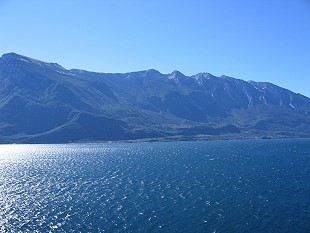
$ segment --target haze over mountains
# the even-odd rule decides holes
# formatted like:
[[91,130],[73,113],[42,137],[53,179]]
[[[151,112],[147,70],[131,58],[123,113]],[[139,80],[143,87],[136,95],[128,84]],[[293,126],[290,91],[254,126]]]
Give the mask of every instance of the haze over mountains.
[[186,139],[256,138],[267,137],[273,138],[286,137],[310,137],[310,99],[270,83],[246,81],[225,76],[217,77],[207,73],[201,73],[191,76],[186,76],[176,70],[170,74],[162,74],[155,70],[150,70],[120,74],[98,73],[81,70],[67,70],[55,63],[44,62],[12,53],[2,55],[0,62],[0,143],[60,143],[65,142],[88,141],[130,140],[141,139],[165,139],[169,140]]

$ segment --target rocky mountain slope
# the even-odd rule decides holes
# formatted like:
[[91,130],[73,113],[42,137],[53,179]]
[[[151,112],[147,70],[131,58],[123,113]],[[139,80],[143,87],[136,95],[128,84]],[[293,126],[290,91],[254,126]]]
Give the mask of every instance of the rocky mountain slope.
[[202,139],[280,137],[310,137],[310,99],[270,83],[246,81],[225,76],[217,77],[207,73],[202,73],[188,77],[177,71],[167,74],[162,74],[155,70],[150,70],[121,74],[98,73],[79,70],[67,70],[55,63],[44,62],[12,53],[2,55],[0,62],[0,143],[53,143],[83,141],[100,141],[162,138],[174,140],[181,139]]

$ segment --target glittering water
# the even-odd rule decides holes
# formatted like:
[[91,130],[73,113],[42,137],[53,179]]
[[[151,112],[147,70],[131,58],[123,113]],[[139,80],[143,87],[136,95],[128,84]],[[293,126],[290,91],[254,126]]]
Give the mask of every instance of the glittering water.
[[310,232],[310,139],[302,140],[268,140],[246,141],[145,143],[123,144],[71,144],[49,145],[0,145],[0,232]]

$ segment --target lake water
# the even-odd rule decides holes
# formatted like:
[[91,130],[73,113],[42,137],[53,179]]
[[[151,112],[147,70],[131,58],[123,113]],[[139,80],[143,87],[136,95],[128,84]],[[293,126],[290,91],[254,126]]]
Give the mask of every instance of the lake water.
[[137,143],[32,145],[0,145],[0,232],[216,232],[310,232],[310,139],[300,139],[298,140],[258,140],[236,141],[181,142]]

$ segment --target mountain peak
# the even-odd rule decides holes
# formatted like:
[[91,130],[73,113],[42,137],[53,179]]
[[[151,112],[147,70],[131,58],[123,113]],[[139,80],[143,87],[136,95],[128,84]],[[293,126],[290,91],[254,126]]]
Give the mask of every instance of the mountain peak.
[[167,75],[168,79],[174,80],[177,84],[181,82],[183,78],[184,79],[186,76],[184,74],[176,70],[175,70],[170,74]]
[[2,55],[2,58],[13,58],[24,57],[24,56],[11,52],[10,53],[6,53]]
[[184,76],[186,76],[184,74],[177,70],[174,70],[171,74],[171,75]]
[[160,74],[161,76],[161,74],[158,70],[154,69],[149,69],[145,71],[147,74],[151,74],[156,75]]
[[28,63],[41,66],[52,68],[55,68],[61,70],[66,70],[62,66],[56,63],[53,63],[45,62],[35,59],[22,55],[12,52],[4,54],[3,54],[1,58],[2,59],[9,62],[14,61],[16,61]]

